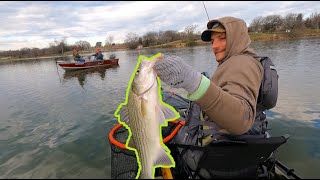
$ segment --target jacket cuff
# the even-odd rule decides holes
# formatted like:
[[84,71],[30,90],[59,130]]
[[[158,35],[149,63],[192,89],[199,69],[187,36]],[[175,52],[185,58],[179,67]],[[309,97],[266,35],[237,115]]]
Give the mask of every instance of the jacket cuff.
[[201,98],[205,93],[209,87],[210,85],[210,81],[207,77],[206,78],[203,74],[201,80],[199,87],[191,94],[188,94],[187,99],[191,101],[195,101]]

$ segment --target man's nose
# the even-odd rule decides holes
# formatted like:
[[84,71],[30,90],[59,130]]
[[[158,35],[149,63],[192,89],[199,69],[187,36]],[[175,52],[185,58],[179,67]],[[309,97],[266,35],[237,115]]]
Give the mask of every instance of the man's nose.
[[212,42],[212,49],[215,50],[219,49],[219,44],[216,42]]

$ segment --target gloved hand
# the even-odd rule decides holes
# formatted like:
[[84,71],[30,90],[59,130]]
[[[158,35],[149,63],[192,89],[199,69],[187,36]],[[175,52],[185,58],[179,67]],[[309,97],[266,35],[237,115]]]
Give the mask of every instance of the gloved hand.
[[162,81],[171,86],[175,88],[182,88],[184,89],[190,94],[197,90],[197,89],[200,84],[202,76],[200,72],[195,71],[191,66],[183,62],[180,57],[174,56],[166,56],[162,55],[155,65],[154,68]]

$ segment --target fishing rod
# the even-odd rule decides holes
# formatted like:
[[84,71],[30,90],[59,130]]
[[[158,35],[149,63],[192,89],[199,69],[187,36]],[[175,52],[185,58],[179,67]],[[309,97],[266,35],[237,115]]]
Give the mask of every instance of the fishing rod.
[[[208,23],[210,20],[205,4],[204,1],[202,1],[203,5],[204,8],[208,19]],[[203,75],[206,75],[208,78],[208,72],[212,73],[211,72],[210,70],[209,72],[209,67],[205,68],[208,70],[206,71],[201,72],[206,74]]]
[[208,20],[209,22],[210,20],[210,19],[205,5],[203,1],[202,1],[204,8],[205,9]]

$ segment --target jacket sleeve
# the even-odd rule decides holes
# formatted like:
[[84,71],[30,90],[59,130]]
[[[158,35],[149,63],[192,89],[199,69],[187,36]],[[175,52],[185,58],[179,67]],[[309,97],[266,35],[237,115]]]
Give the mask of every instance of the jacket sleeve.
[[202,97],[198,100],[196,102],[203,110],[209,118],[231,134],[240,135],[246,133],[252,126],[255,118],[256,108],[256,103],[262,77],[262,68],[258,61],[248,56],[244,58],[242,55],[241,59],[236,60],[234,56],[233,59],[229,59],[226,65],[225,63],[222,72],[220,68],[220,73],[216,73],[217,85],[211,81],[209,88]]
[[97,58],[98,59],[103,59],[103,54],[102,53],[98,53]]

